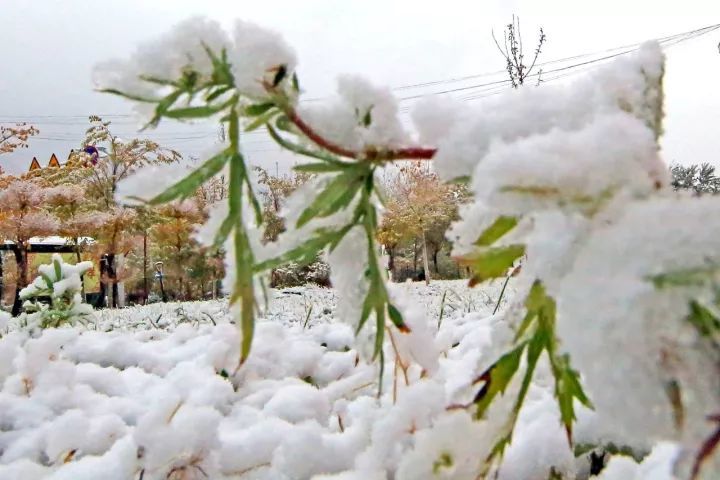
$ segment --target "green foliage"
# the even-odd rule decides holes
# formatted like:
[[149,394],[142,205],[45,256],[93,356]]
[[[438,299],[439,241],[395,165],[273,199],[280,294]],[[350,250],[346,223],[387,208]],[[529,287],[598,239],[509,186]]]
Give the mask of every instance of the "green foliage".
[[501,216],[494,221],[492,225],[483,232],[475,243],[476,246],[483,247],[491,245],[511,230],[517,225],[518,221],[517,217]]
[[516,244],[506,246],[485,248],[460,259],[461,264],[471,267],[474,273],[469,282],[470,286],[474,286],[487,280],[504,276],[517,260],[525,254],[525,246],[520,244]]
[[232,156],[229,152],[224,151],[209,159],[203,164],[183,179],[173,185],[160,194],[150,200],[148,204],[155,205],[165,203],[180,198],[187,198],[195,194],[196,190],[204,183],[216,175],[225,166]]
[[522,365],[521,359],[524,353],[525,363],[519,392],[515,401],[511,415],[504,432],[492,450],[487,463],[503,455],[505,449],[511,442],[515,424],[527,393],[536,367],[541,355],[545,352],[550,364],[554,379],[554,393],[558,403],[562,422],[566,430],[569,442],[572,443],[572,426],[575,420],[574,402],[577,401],[589,408],[594,408],[581,386],[578,372],[572,369],[568,355],[558,353],[558,342],[555,332],[555,323],[556,309],[555,302],[546,292],[544,287],[540,281],[535,281],[525,301],[526,313],[516,333],[514,346],[478,378],[484,383],[474,400],[476,407],[476,416],[480,418],[484,416],[494,397],[504,393]]
[[450,468],[453,466],[454,462],[451,454],[447,452],[443,452],[439,455],[438,459],[433,462],[433,469],[432,467],[433,474],[437,475],[440,474],[443,469]]
[[720,307],[720,287],[718,275],[720,271],[716,265],[711,264],[698,267],[691,267],[670,271],[647,277],[656,289],[702,287],[710,287],[716,294],[711,306],[707,306],[697,299],[690,299],[688,306],[688,313],[686,320],[696,329],[700,336],[709,340],[716,349],[720,352],[720,316],[716,313]]
[[78,322],[85,322],[92,311],[92,307],[83,303],[80,294],[80,275],[92,267],[91,262],[84,262],[74,266],[67,266],[63,269],[63,261],[59,254],[54,254],[50,264],[41,266],[39,276],[27,287],[20,292],[20,297],[24,302],[23,306],[24,312],[20,319],[20,323],[28,327],[53,328],[68,324],[72,325]]
[[[230,298],[231,303],[240,303],[241,347],[241,364],[248,357],[252,343],[256,299],[255,275],[289,262],[308,263],[315,260],[323,250],[335,248],[352,228],[359,227],[365,231],[369,261],[366,277],[369,287],[360,323],[361,327],[374,313],[377,333],[375,356],[380,356],[386,318],[402,331],[407,330],[399,310],[390,303],[376,252],[377,215],[374,200],[377,196],[373,178],[379,161],[341,161],[330,147],[324,146],[311,135],[308,143],[302,127],[296,125],[293,107],[299,87],[297,76],[292,72],[292,82],[284,82],[291,75],[286,65],[278,65],[270,69],[272,80],[264,85],[268,96],[262,101],[245,97],[236,89],[231,67],[225,51],[218,53],[204,47],[212,65],[212,72],[206,76],[187,68],[177,79],[141,77],[145,81],[165,87],[167,92],[163,98],[143,98],[115,90],[104,90],[133,100],[156,104],[154,115],[147,126],[154,127],[164,118],[184,120],[218,116],[227,127],[229,144],[224,151],[207,160],[190,174],[152,199],[149,203],[158,204],[189,197],[201,186],[210,181],[225,167],[229,167],[229,214],[217,232],[215,245],[222,245],[230,238],[230,249],[235,258],[234,283]],[[275,258],[256,263],[247,226],[252,219],[258,227],[263,219],[263,206],[253,190],[245,160],[240,150],[239,138],[243,121],[246,133],[265,126],[272,138],[283,148],[321,161],[297,167],[299,172],[332,175],[323,190],[302,213],[296,223],[299,228],[348,208],[354,208],[352,218],[345,226],[333,229],[315,228],[307,241]],[[371,108],[357,118],[361,125],[369,126],[372,121]],[[286,138],[279,131],[299,137],[295,142]],[[246,207],[251,207],[255,217],[249,220]],[[284,227],[276,222],[278,230]]]

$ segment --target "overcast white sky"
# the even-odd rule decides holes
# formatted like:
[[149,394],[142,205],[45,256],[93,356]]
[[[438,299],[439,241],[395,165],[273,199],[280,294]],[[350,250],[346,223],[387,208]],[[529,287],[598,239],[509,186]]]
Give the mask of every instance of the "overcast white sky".
[[[299,53],[301,82],[309,97],[329,95],[334,89],[334,79],[338,73],[361,73],[376,83],[397,86],[502,70],[503,62],[492,43],[491,30],[501,31],[513,12],[521,16],[526,45],[535,39],[537,26],[543,26],[549,38],[542,59],[549,60],[595,51],[688,31],[720,22],[720,0],[605,0],[601,1],[567,0],[466,1],[384,0],[345,1],[335,0],[277,0],[251,1],[229,0],[31,0],[3,0],[0,4],[0,45],[4,46],[0,76],[0,121],[31,120],[41,131],[28,150],[0,157],[0,163],[7,171],[23,171],[35,155],[44,165],[53,151],[64,161],[70,149],[80,144],[89,114],[125,115],[131,108],[121,100],[92,91],[91,70],[98,61],[130,54],[139,42],[149,39],[187,16],[200,14],[215,18],[229,26],[234,18],[244,18],[282,32]],[[706,161],[720,165],[720,30],[669,48],[666,81],[666,134],[663,140],[663,153],[668,162],[693,163]],[[197,155],[217,139],[214,125],[166,125],[150,135],[188,155]],[[277,160],[286,166],[291,161],[260,136],[252,136],[245,145],[252,163],[272,167]],[[126,137],[134,135],[135,123],[128,117],[112,117],[117,133]],[[398,92],[402,95],[426,93],[449,87],[445,85]],[[473,80],[477,83],[504,77],[498,76]]]

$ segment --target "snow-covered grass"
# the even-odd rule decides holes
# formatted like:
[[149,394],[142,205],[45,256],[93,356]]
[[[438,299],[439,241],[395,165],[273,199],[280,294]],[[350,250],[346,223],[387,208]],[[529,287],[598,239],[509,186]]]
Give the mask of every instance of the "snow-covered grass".
[[[433,346],[441,352],[439,364],[430,372],[408,362],[387,366],[379,397],[378,362],[365,361],[350,326],[334,320],[336,291],[311,286],[273,291],[271,307],[259,322],[251,357],[239,368],[239,337],[226,301],[171,303],[96,312],[96,323],[73,328],[49,329],[34,338],[22,331],[12,331],[0,338],[0,478],[5,479],[269,479],[474,479],[483,458],[478,454],[494,442],[494,423],[505,422],[506,412],[495,409],[484,422],[472,420],[473,409],[457,408],[470,403],[478,388],[473,385],[477,375],[493,363],[511,332],[501,317],[491,315],[503,284],[499,281],[470,290],[463,281],[435,281],[429,286],[419,283],[396,285],[418,309],[426,311],[426,328],[435,335]],[[567,475],[561,478],[588,478],[588,457],[575,458],[568,446],[550,386],[550,372],[544,371],[532,386],[498,479],[505,480],[547,479],[552,470]],[[591,412],[582,409],[576,437],[579,443],[602,443]],[[660,480],[676,450],[666,444],[651,460]],[[392,344],[401,360],[412,345],[399,337]],[[627,459],[613,468],[619,472],[634,472],[639,468]],[[512,280],[505,299],[511,298],[514,290]]]
[[[227,298],[210,301],[179,302],[161,303],[118,309],[99,310],[95,312],[95,321],[89,328],[102,331],[121,330],[172,329],[180,324],[187,323],[197,326],[201,324],[214,324],[234,321],[228,309]],[[423,282],[410,282],[396,285],[399,289],[409,294],[427,312],[428,318],[438,320],[456,317],[468,313],[491,314],[497,303],[504,280],[491,282],[481,288],[468,288],[466,280],[441,280],[427,285]],[[338,296],[334,289],[309,285],[307,286],[272,290],[267,310],[262,313],[260,321],[278,322],[285,325],[302,324],[309,328],[319,324],[333,322]],[[505,304],[511,296],[512,286],[511,282],[500,304]]]
[[[420,478],[434,468],[422,451],[422,435],[413,443],[412,432],[418,429],[480,429],[463,410],[451,415],[441,426],[430,423],[433,413],[445,407],[448,399],[469,402],[474,372],[497,355],[489,340],[505,331],[489,313],[494,308],[502,281],[481,289],[468,289],[463,281],[437,281],[428,286],[419,283],[398,285],[427,313],[428,328],[436,328],[442,306],[443,320],[435,343],[445,353],[434,379],[421,379],[424,373],[411,367],[405,372],[385,372],[383,395],[378,399],[378,364],[364,361],[354,347],[356,342],[351,327],[333,320],[336,294],[332,289],[309,287],[274,291],[271,307],[258,324],[257,338],[249,361],[238,369],[239,341],[226,301],[171,303],[96,312],[97,323],[73,328],[48,329],[34,339],[22,331],[11,331],[0,338],[0,479],[59,479],[142,478],[243,478],[298,479],[355,469],[359,478],[385,478],[384,471],[398,469],[398,478]],[[476,449],[468,446],[463,460],[470,472],[479,460]],[[558,445],[564,445],[563,432],[552,415],[552,428],[547,432]],[[537,401],[552,405],[552,395],[537,392]],[[467,478],[459,472],[447,478]]]

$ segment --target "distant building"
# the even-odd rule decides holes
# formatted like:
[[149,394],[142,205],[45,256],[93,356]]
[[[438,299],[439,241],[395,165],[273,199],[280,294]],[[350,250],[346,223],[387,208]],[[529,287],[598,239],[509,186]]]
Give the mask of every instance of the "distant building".
[[[53,153],[50,158],[46,167],[44,168],[54,167],[58,168],[62,166],[55,153]],[[28,169],[28,172],[41,169],[43,168],[37,158],[33,157]],[[72,149],[68,155],[68,161],[76,151],[73,150]]]

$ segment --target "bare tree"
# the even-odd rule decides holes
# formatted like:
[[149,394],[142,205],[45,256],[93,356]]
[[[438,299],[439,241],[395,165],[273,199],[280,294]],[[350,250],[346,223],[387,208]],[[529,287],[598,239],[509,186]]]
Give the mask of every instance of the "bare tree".
[[[513,88],[518,88],[525,84],[526,79],[531,76],[543,46],[547,39],[542,27],[539,30],[539,36],[531,63],[528,67],[525,62],[525,57],[520,26],[520,20],[518,16],[512,15],[512,22],[506,25],[503,34],[503,45],[500,44],[493,31],[492,36],[498,49],[503,56],[506,62],[506,68]],[[539,84],[541,80],[542,69],[540,69],[537,74]]]

